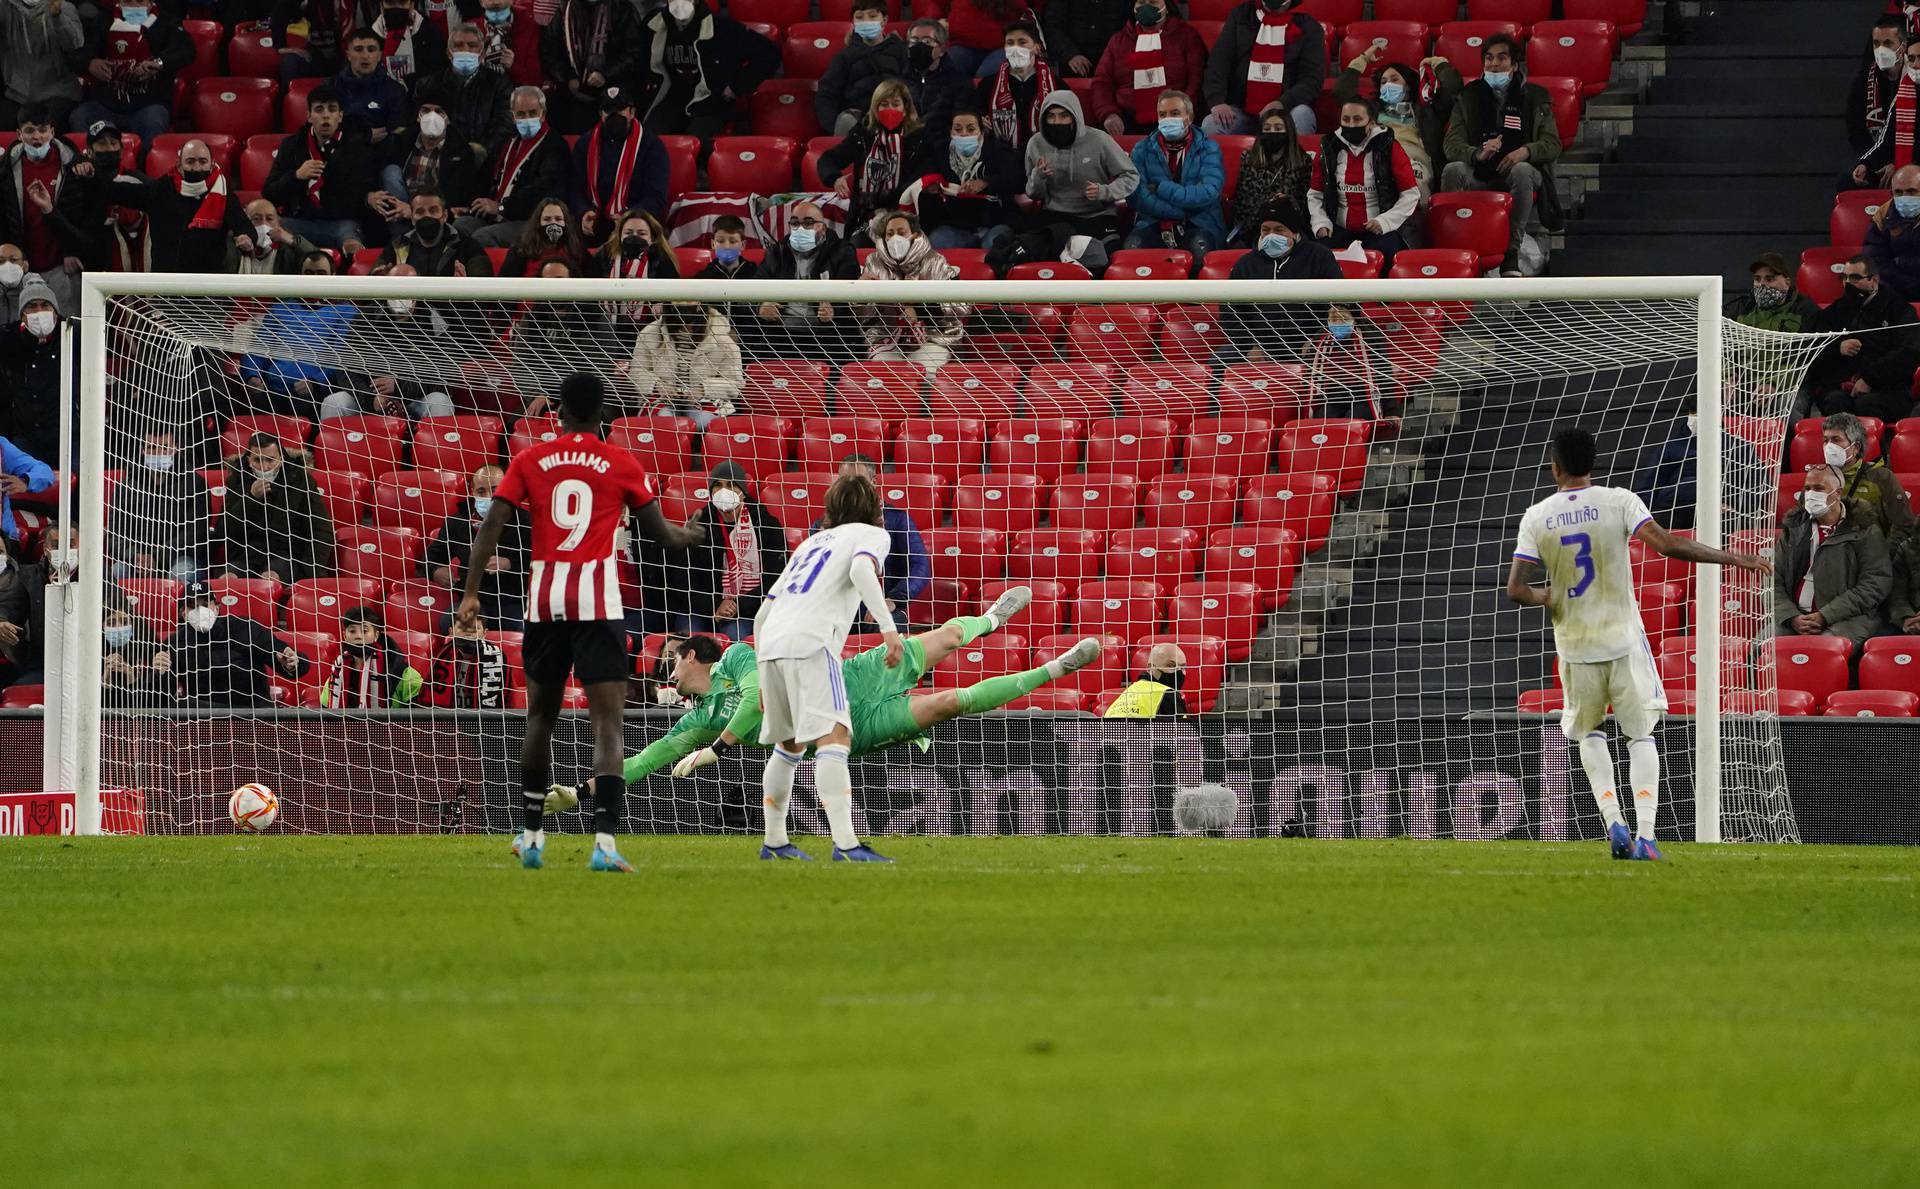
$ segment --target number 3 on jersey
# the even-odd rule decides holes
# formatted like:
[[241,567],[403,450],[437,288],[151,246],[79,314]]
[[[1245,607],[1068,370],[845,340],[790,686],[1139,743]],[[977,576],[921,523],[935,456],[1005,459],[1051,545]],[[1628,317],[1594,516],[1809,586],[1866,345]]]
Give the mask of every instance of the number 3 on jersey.
[[815,545],[802,552],[795,560],[791,568],[793,576],[789,579],[783,593],[803,595],[812,589],[833,552],[831,546]]
[[1577,551],[1573,560],[1581,575],[1580,581],[1567,592],[1568,598],[1580,598],[1590,587],[1596,579],[1596,568],[1592,553],[1591,535],[1584,533],[1563,535],[1558,539],[1561,546],[1573,546]]
[[577,479],[565,479],[554,487],[551,498],[551,512],[554,523],[568,533],[557,547],[561,551],[568,551],[577,547],[591,526],[594,497],[592,488],[584,481]]

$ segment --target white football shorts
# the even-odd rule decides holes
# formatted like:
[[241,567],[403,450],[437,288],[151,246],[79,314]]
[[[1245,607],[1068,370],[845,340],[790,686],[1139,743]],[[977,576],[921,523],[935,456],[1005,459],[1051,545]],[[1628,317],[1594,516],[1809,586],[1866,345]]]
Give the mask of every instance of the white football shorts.
[[763,714],[759,740],[764,744],[775,745],[791,739],[806,745],[828,736],[836,725],[851,727],[849,703],[839,658],[823,650],[817,656],[791,659],[760,659],[758,665]]
[[1667,709],[1667,698],[1650,652],[1643,642],[1642,647],[1616,660],[1594,663],[1558,662],[1565,703],[1561,724],[1566,738],[1575,742],[1600,728],[1607,718],[1609,705],[1624,736],[1630,740],[1651,737],[1661,713]]

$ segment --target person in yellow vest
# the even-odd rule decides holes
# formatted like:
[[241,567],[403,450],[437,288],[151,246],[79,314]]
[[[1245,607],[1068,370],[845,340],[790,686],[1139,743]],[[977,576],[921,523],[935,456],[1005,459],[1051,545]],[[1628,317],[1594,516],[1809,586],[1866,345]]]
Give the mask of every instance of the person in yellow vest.
[[1171,643],[1161,643],[1150,648],[1146,670],[1108,707],[1104,717],[1110,719],[1146,719],[1183,716],[1189,712],[1179,691],[1184,681],[1186,658],[1182,649]]

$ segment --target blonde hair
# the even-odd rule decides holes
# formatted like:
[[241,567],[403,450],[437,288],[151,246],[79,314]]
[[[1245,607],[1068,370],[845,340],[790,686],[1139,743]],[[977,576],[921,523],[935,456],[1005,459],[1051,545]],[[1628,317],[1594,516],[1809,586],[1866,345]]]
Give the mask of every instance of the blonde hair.
[[866,117],[866,124],[869,129],[879,128],[877,113],[883,100],[898,98],[904,106],[905,118],[899,131],[904,134],[916,131],[922,127],[909,89],[905,81],[895,78],[888,78],[876,86],[869,101]]

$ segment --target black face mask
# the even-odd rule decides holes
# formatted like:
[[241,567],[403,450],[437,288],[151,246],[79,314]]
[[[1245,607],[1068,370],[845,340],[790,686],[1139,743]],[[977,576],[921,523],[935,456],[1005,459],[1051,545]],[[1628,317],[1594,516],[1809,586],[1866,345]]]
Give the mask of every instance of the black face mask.
[[182,180],[188,183],[198,183],[206,181],[210,176],[211,170],[187,169],[181,169]]
[[1142,27],[1153,27],[1160,24],[1164,15],[1162,10],[1151,5],[1143,4],[1135,8],[1134,15],[1136,24]]
[[438,239],[444,226],[443,221],[438,218],[422,216],[415,219],[413,225],[416,236],[423,241],[432,242]]
[[620,250],[623,257],[629,259],[639,258],[648,254],[650,246],[648,241],[637,236],[625,236],[620,241]]
[[564,224],[543,224],[542,233],[547,242],[558,243],[564,238],[566,229]]
[[1369,135],[1369,130],[1365,127],[1344,126],[1340,130],[1341,137],[1350,145],[1357,147],[1365,143]]
[[603,119],[603,126],[609,139],[616,140],[624,138],[629,131],[630,119],[622,114],[608,114]]
[[118,174],[121,160],[121,154],[117,152],[101,152],[92,154],[91,160],[97,173],[108,175]]
[[376,646],[369,644],[356,644],[346,643],[342,645],[344,651],[345,651],[357,659],[365,659],[373,652]]
[[476,653],[480,652],[485,643],[485,639],[456,636],[453,639],[456,649],[463,652]]
[[1048,143],[1058,148],[1066,148],[1071,146],[1076,138],[1077,129],[1073,123],[1059,124],[1049,122],[1042,125],[1043,136]]
[[385,27],[388,31],[402,30],[410,27],[412,16],[408,10],[397,8],[385,8],[382,13]]
[[909,44],[908,59],[909,68],[918,73],[924,73],[932,69],[934,51],[932,46],[918,42]]
[[1258,142],[1263,151],[1270,155],[1275,155],[1285,151],[1289,143],[1289,135],[1283,131],[1267,132],[1258,133]]

